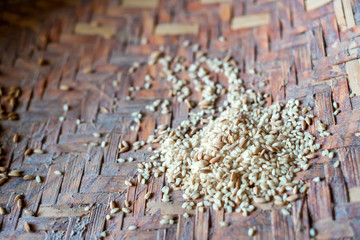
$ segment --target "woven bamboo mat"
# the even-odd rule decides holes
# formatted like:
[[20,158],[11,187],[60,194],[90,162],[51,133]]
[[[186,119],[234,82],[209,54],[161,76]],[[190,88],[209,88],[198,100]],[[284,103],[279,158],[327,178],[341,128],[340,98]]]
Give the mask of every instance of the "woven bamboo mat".
[[[39,175],[41,182],[25,180],[21,177],[10,177],[0,188],[0,205],[7,213],[0,216],[1,239],[98,239],[104,230],[110,239],[248,239],[248,227],[257,226],[255,239],[310,239],[309,230],[314,227],[317,239],[360,239],[360,141],[356,134],[360,129],[360,2],[355,0],[177,0],[98,0],[86,1],[11,0],[0,2],[0,84],[2,88],[1,132],[2,166],[23,171],[22,175]],[[158,81],[151,89],[138,91],[132,95],[133,101],[125,101],[130,86],[143,84],[145,73],[150,72],[156,76],[157,69],[141,67],[135,74],[127,74],[133,62],[146,62],[148,55],[162,45],[169,54],[184,54],[190,59],[194,58],[192,51],[187,51],[181,46],[186,39],[198,44],[212,56],[225,56],[228,50],[235,56],[246,84],[255,88],[264,85],[264,91],[272,95],[269,101],[281,101],[296,98],[314,107],[315,115],[329,126],[330,137],[320,137],[314,126],[309,130],[317,136],[323,150],[328,149],[336,152],[334,159],[322,156],[311,160],[312,166],[308,171],[299,173],[296,179],[309,180],[320,176],[321,182],[311,182],[307,194],[293,204],[291,216],[285,216],[270,206],[262,206],[246,217],[239,213],[229,213],[208,209],[204,212],[192,209],[190,218],[183,218],[182,200],[181,192],[173,192],[173,203],[161,202],[161,189],[165,183],[164,177],[151,180],[147,185],[126,186],[123,180],[136,175],[136,162],[147,161],[148,152],[144,150],[123,154],[124,159],[131,156],[137,161],[117,163],[119,141],[124,138],[130,142],[148,138],[155,126],[161,124],[175,125],[187,116],[188,109],[185,104],[174,102],[171,114],[163,115],[159,113],[145,115],[139,132],[129,131],[132,123],[131,113],[140,110],[159,97],[167,97],[169,90],[166,84]],[[112,200],[122,207],[126,198],[131,204],[131,214],[119,213],[109,220],[104,219]],[[178,213],[179,217],[174,225],[159,225],[160,216],[168,213]],[[333,100],[339,104],[340,113],[334,117]],[[221,219],[230,222],[230,227],[219,227]],[[148,190],[155,195],[147,201],[144,197]],[[43,149],[43,153],[29,153],[28,149]],[[16,90],[13,86],[21,87],[21,95],[16,99]],[[25,232],[25,221],[29,224],[32,232]],[[138,230],[127,230],[130,225],[138,225]],[[95,144],[103,141],[108,142],[104,148]],[[18,204],[18,194],[23,194],[22,204]],[[28,216],[25,210],[33,211],[36,216]],[[64,113],[63,104],[69,105],[69,110]],[[335,161],[340,161],[340,167],[334,168]],[[93,136],[94,132],[101,133],[100,138]],[[15,132],[19,141],[13,141]]]

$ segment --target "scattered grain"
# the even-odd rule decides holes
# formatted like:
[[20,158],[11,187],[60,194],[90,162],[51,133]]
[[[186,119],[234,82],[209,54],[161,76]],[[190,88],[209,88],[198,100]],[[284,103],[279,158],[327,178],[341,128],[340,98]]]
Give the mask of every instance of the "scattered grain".
[[137,228],[137,226],[133,225],[132,225],[128,227],[128,230],[136,230]]
[[47,65],[49,63],[48,60],[47,60],[42,57],[41,56],[38,60],[38,65],[41,66]]
[[41,183],[42,181],[40,176],[38,174],[35,178],[35,179],[37,183]]
[[31,226],[28,224],[30,223],[24,222],[24,228],[26,232],[31,232]]
[[28,210],[24,210],[25,214],[29,216],[33,216],[36,214],[32,211]]
[[23,202],[21,198],[17,200],[17,206],[20,210],[22,208],[23,204]]
[[64,104],[63,107],[63,111],[66,112],[70,109],[69,108],[68,104]]
[[24,175],[23,178],[25,180],[31,180],[35,179],[35,176],[31,175]]
[[42,154],[45,152],[41,149],[36,149],[32,151],[35,153],[38,154]]
[[122,147],[121,149],[120,147],[119,153],[123,153],[128,151],[129,149],[129,147]]
[[305,156],[307,159],[312,159],[317,157],[317,154],[315,153],[311,153]]
[[115,202],[113,201],[111,201],[110,204],[110,208],[111,210],[117,207]]
[[23,171],[20,170],[11,170],[8,174],[8,176],[13,177],[20,177],[21,176],[21,172]]
[[0,207],[0,215],[5,215],[6,214],[6,210],[2,207]]
[[130,180],[125,180],[124,184],[125,182],[125,186],[126,185],[130,187],[133,186],[133,185]]
[[13,137],[13,142],[16,143],[19,141],[19,136],[16,132]]
[[131,210],[127,208],[124,208],[123,206],[122,211],[125,213],[131,213]]
[[317,177],[312,180],[315,182],[320,182],[320,177]]
[[16,202],[20,199],[24,198],[24,195],[23,194],[19,194],[15,196],[14,201],[15,202]]
[[300,198],[300,196],[298,195],[292,195],[288,197],[287,196],[287,201],[290,202],[296,201],[296,200]]
[[168,224],[169,224],[169,220],[165,219],[161,219],[159,223],[163,225]]
[[229,223],[225,221],[220,221],[219,224],[221,227],[228,227],[229,225]]
[[282,210],[281,208],[281,213],[285,216],[286,216],[290,215],[289,211],[283,208]]
[[255,235],[255,229],[256,228],[252,227],[250,228],[249,228],[248,232],[248,236],[252,237],[253,236]]
[[71,90],[70,89],[70,87],[66,85],[61,84],[59,87],[60,90],[65,91]]
[[34,151],[30,148],[26,149],[26,151],[24,153],[25,156],[28,156],[32,154],[33,152]]
[[316,230],[314,228],[310,228],[309,234],[311,237],[315,237],[316,235]]
[[118,207],[115,208],[110,211],[110,214],[115,214],[119,212],[120,212],[120,208],[116,208]]
[[95,72],[95,70],[91,67],[85,67],[82,72],[85,74],[90,74]]

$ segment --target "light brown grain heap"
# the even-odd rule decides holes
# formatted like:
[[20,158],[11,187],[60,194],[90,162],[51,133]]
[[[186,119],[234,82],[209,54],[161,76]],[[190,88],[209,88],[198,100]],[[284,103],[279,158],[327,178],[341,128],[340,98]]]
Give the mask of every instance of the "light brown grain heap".
[[[300,108],[299,100],[290,100],[285,105],[277,103],[265,108],[267,95],[261,94],[253,90],[244,88],[242,80],[238,76],[239,70],[235,62],[229,56],[222,60],[201,55],[196,62],[186,67],[181,67],[169,57],[158,54],[152,58],[151,64],[158,62],[163,65],[163,72],[167,74],[167,80],[173,84],[173,95],[178,97],[178,101],[188,101],[189,91],[188,85],[195,84],[195,91],[200,91],[202,98],[198,104],[199,108],[189,113],[189,119],[184,121],[173,129],[168,128],[165,132],[158,136],[150,136],[148,142],[160,142],[161,146],[151,158],[154,162],[139,165],[139,173],[147,180],[153,173],[156,177],[165,172],[167,181],[175,188],[183,190],[183,196],[186,201],[182,207],[189,208],[195,205],[191,201],[197,200],[197,206],[211,206],[216,210],[224,207],[228,212],[237,211],[246,215],[255,209],[254,203],[260,204],[272,201],[278,205],[285,205],[299,198],[298,194],[306,190],[307,185],[301,181],[294,181],[295,173],[309,169],[308,160],[316,157],[315,151],[321,146],[314,143],[315,137],[305,130],[312,121],[313,115],[309,114],[310,107]],[[221,85],[215,82],[215,76],[222,74],[227,78],[229,85],[227,90]],[[178,80],[177,72],[184,72],[190,77],[190,81]],[[227,99],[223,102],[223,106],[216,108],[217,100],[227,92]],[[186,89],[184,93],[178,86]],[[175,70],[169,67],[175,65]]]

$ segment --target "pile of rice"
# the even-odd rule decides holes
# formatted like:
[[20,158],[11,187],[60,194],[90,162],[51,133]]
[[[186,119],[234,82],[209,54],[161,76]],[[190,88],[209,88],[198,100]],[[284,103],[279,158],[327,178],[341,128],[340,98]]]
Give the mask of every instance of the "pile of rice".
[[[193,110],[189,114],[189,118],[172,129],[161,126],[161,134],[149,137],[148,142],[161,142],[160,147],[151,158],[154,162],[139,165],[140,178],[149,179],[153,174],[157,177],[165,172],[167,181],[176,190],[182,190],[185,201],[183,208],[192,208],[196,202],[197,206],[211,206],[216,210],[224,207],[227,212],[238,211],[246,215],[255,209],[254,203],[260,204],[272,201],[278,205],[285,205],[299,198],[301,193],[305,192],[308,185],[302,181],[294,181],[295,173],[309,169],[309,160],[318,156],[314,153],[320,148],[320,144],[315,144],[315,137],[305,130],[312,123],[313,115],[309,114],[311,107],[301,107],[298,100],[290,100],[284,105],[277,103],[265,108],[267,95],[250,89],[246,90],[239,76],[239,70],[235,61],[228,57],[224,59],[210,58],[203,55],[193,63],[186,66],[183,61],[176,62],[173,58],[157,53],[151,56],[151,64],[160,63],[163,67],[163,72],[167,79],[174,87],[172,94],[180,101],[188,101],[189,89],[188,85],[194,84],[196,90],[201,92],[202,98],[198,104],[199,108]],[[222,74],[228,79],[228,89],[213,80],[217,74]],[[163,201],[171,201],[167,186],[163,191]],[[221,107],[216,107],[216,102],[223,96],[227,98]],[[181,80],[177,76],[180,72],[189,76],[189,81]]]

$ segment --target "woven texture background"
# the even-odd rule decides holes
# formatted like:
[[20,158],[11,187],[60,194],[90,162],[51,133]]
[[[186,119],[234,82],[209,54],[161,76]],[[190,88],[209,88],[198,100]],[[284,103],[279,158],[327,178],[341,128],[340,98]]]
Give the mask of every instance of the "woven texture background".
[[[357,0],[160,0],[100,0],[84,1],[10,0],[0,2],[0,84],[6,93],[11,86],[21,86],[22,93],[14,110],[19,116],[19,120],[1,120],[1,142],[4,154],[1,165],[9,169],[20,169],[25,174],[41,175],[42,183],[12,177],[0,187],[0,204],[8,213],[0,217],[0,238],[47,239],[97,239],[105,229],[112,239],[247,239],[248,227],[257,226],[256,239],[309,239],[309,228],[316,228],[317,239],[360,239],[360,140],[355,134],[360,131],[360,4]],[[136,162],[148,161],[146,150],[132,151],[120,156],[126,158],[133,155],[135,162],[117,163],[118,143],[122,138],[130,142],[147,138],[160,123],[175,126],[186,117],[189,110],[184,103],[173,101],[171,114],[145,114],[139,132],[130,131],[132,112],[142,110],[150,103],[159,98],[168,98],[169,86],[165,80],[156,81],[150,90],[141,90],[132,94],[133,101],[125,101],[129,86],[143,84],[145,75],[150,72],[157,79],[157,68],[142,66],[135,74],[127,74],[133,62],[146,63],[149,54],[163,45],[166,52],[174,56],[180,54],[191,60],[195,57],[190,48],[186,48],[181,44],[187,39],[199,45],[212,56],[224,57],[229,49],[239,63],[242,78],[248,87],[259,88],[270,94],[269,103],[296,98],[313,107],[315,115],[330,127],[331,136],[323,138],[318,136],[316,123],[308,129],[318,137],[323,149],[335,151],[335,158],[321,157],[311,160],[312,166],[308,171],[299,173],[295,179],[309,180],[320,176],[321,182],[311,182],[307,194],[293,204],[291,216],[284,216],[270,205],[261,206],[246,218],[240,213],[228,213],[208,209],[204,212],[193,210],[189,219],[180,216],[174,225],[159,225],[161,215],[169,213],[183,214],[181,192],[172,192],[173,203],[161,202],[161,189],[166,183],[164,177],[152,180],[146,185],[125,186],[124,180],[136,176]],[[125,199],[131,202],[131,214],[119,213],[107,222],[105,215],[109,213],[109,203],[113,200],[122,208]],[[27,148],[43,149],[46,153],[23,156]],[[22,192],[25,196],[23,206],[19,207],[13,199]],[[340,113],[334,117],[333,100],[339,104]],[[25,231],[23,222],[28,222],[33,230],[30,234]],[[89,144],[104,141],[109,142],[105,148]],[[232,224],[225,228],[218,225],[222,219]],[[37,216],[25,216],[24,209],[34,211]],[[155,193],[150,200],[143,199],[147,191]],[[19,143],[12,142],[14,133],[20,134]],[[133,231],[126,230],[131,225],[137,225],[140,229]],[[102,138],[94,138],[93,132],[101,132]],[[66,114],[63,110],[64,103],[71,107]],[[334,169],[333,164],[340,159],[340,167]],[[71,90],[61,90],[61,85],[69,86]],[[120,83],[117,87],[112,86],[115,79]],[[62,171],[62,175],[55,175],[56,170]],[[62,116],[66,119],[62,123],[58,118]],[[225,37],[226,41],[219,41],[220,36]],[[39,65],[39,58],[46,64]],[[191,100],[200,101],[195,95]],[[6,99],[2,98],[2,104],[6,105]],[[359,96],[350,97],[351,92]],[[76,119],[82,119],[78,126]]]

